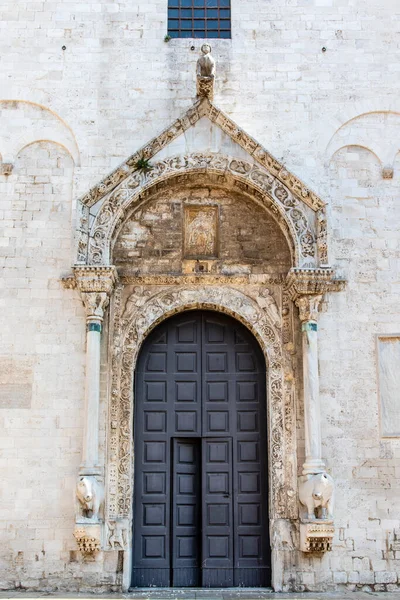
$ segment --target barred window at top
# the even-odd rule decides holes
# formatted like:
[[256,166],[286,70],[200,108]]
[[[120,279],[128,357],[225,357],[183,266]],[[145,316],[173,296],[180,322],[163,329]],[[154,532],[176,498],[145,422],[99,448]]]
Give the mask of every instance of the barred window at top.
[[173,38],[231,38],[231,19],[230,0],[168,0],[168,34]]

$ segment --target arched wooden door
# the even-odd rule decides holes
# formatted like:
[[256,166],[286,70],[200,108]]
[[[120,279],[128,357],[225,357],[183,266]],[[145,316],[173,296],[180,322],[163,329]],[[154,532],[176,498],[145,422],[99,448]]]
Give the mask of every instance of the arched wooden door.
[[215,312],[195,310],[179,314],[165,321],[150,334],[142,348],[136,372],[136,397],[134,432],[134,479],[133,566],[132,586],[137,587],[197,587],[270,586],[270,554],[268,512],[267,430],[265,384],[265,361],[257,341],[244,326],[232,318]]

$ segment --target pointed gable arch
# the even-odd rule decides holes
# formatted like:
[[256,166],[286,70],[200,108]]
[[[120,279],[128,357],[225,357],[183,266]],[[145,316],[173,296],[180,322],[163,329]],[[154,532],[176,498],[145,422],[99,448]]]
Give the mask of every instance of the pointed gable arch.
[[[328,265],[327,251],[325,205],[322,200],[291,173],[262,146],[239,127],[206,97],[195,103],[186,113],[160,134],[136,152],[78,201],[79,212],[77,238],[78,242],[76,264],[109,265],[113,240],[124,221],[134,208],[140,206],[163,185],[174,179],[199,175],[211,182],[217,176],[220,185],[225,181],[269,211],[279,224],[289,243],[292,253],[293,266],[311,268]],[[223,154],[216,152],[181,154],[152,162],[164,150],[186,131],[197,124],[204,116],[227,135],[242,151],[240,156]],[[151,169],[139,169],[142,164],[151,164]]]

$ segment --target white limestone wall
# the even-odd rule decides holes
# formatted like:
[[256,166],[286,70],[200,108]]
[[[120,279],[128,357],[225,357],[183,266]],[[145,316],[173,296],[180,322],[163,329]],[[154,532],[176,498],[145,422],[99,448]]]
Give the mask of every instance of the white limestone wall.
[[[74,199],[186,109],[195,95],[194,71],[201,41],[173,40],[165,44],[167,0],[96,2],[0,1],[0,108],[1,112],[0,153],[4,162],[15,164],[11,176],[1,178],[0,265],[2,269],[0,416],[1,509],[0,585],[37,588],[111,586],[116,565],[77,563],[76,546],[71,534],[73,519],[72,489],[81,451],[84,369],[84,311],[76,292],[62,290],[58,279],[68,271],[72,259],[71,232],[74,216]],[[349,282],[346,292],[329,297],[320,319],[320,355],[323,455],[339,488],[336,517],[338,531],[333,552],[322,559],[301,558],[286,573],[286,585],[306,590],[344,584],[381,589],[395,585],[400,573],[400,440],[380,438],[375,334],[400,332],[399,285],[399,204],[400,164],[398,135],[400,106],[399,45],[400,8],[395,0],[327,0],[276,2],[232,0],[232,40],[211,42],[217,63],[216,103],[329,202],[329,228],[332,263]],[[393,179],[382,179],[382,168],[394,168]]]

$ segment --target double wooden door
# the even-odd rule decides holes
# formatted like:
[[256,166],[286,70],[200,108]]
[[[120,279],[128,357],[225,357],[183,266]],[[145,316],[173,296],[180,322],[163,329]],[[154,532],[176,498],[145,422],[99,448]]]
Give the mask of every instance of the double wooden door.
[[135,440],[133,552],[132,587],[195,587],[270,586],[270,554],[267,495],[268,491],[265,380],[265,362],[257,341],[244,326],[230,317],[209,311],[188,311],[171,318],[156,328],[147,339],[140,354],[136,374]]

